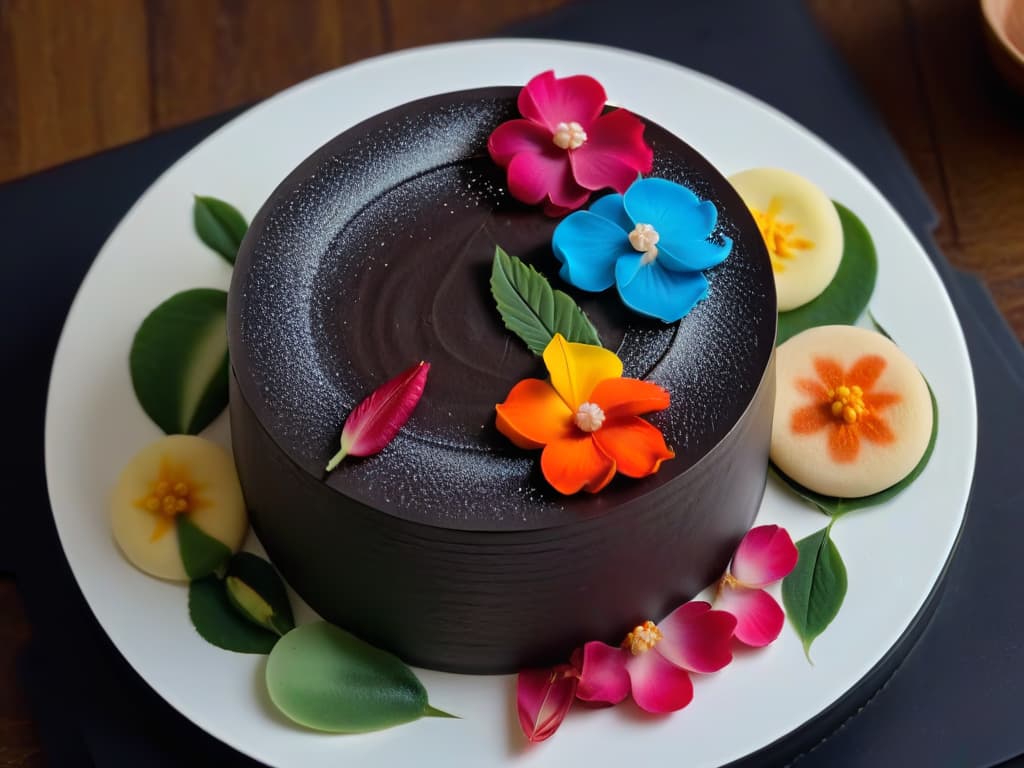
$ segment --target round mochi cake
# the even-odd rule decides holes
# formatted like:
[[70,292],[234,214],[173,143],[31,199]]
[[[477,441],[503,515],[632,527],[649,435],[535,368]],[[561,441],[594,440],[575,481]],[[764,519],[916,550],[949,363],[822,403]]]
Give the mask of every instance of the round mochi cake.
[[[686,143],[646,119],[644,137],[655,153],[652,175],[682,184],[718,208],[714,239],[732,238],[731,254],[707,273],[709,293],[682,321],[667,324],[629,312],[613,290],[595,294],[578,291],[560,281],[550,239],[559,220],[510,197],[503,170],[488,157],[487,137],[499,124],[516,117],[517,88],[497,87],[432,96],[373,117],[339,135],[308,158],[280,185],[255,218],[238,255],[229,297],[230,411],[234,455],[252,523],[268,555],[292,587],[324,618],[416,665],[457,672],[498,673],[562,661],[574,647],[593,639],[616,643],[637,623],[662,616],[718,578],[757,513],[765,485],[773,411],[776,302],[769,256],[749,210],[723,176]],[[495,428],[495,407],[522,378],[545,378],[544,363],[504,327],[490,292],[489,279],[496,246],[522,259],[575,299],[598,330],[602,344],[622,358],[625,376],[655,382],[671,393],[671,407],[649,416],[676,455],[642,480],[619,476],[598,493],[560,494],[544,481],[536,453],[519,449]],[[375,456],[346,459],[331,473],[325,471],[348,413],[377,387],[421,360],[431,365],[422,399],[397,437]]]

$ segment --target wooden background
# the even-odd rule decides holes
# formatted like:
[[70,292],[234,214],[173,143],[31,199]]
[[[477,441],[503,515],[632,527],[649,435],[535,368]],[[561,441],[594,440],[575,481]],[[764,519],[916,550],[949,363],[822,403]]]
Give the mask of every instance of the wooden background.
[[[563,0],[57,0],[0,0],[0,183],[265,97],[312,75],[364,57],[404,47],[489,34],[512,22],[563,4]],[[995,76],[985,52],[977,0],[806,0],[885,119],[942,216],[938,241],[954,264],[982,275],[1019,338],[1024,340],[1024,96],[1013,93]],[[30,633],[11,578],[0,576],[0,768],[45,765],[25,696],[16,686],[15,659]]]

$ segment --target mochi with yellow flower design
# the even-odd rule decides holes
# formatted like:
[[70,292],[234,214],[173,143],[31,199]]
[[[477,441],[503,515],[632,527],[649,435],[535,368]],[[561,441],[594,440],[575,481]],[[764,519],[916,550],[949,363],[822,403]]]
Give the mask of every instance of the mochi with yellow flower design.
[[137,453],[123,469],[111,498],[111,520],[114,538],[129,561],[141,570],[160,578],[181,581],[189,580],[180,549],[178,521],[181,517],[234,553],[241,547],[248,528],[246,508],[232,458],[223,448],[213,442],[191,435],[170,435],[150,444]]
[[789,311],[806,304],[822,293],[835,276],[842,258],[844,241],[841,221],[833,203],[821,189],[805,178],[785,170],[773,168],[754,168],[730,176],[729,180],[753,215],[768,248],[775,279],[779,312]]
[[884,335],[854,326],[835,325],[812,328],[796,335],[778,347],[776,355],[777,386],[770,458],[791,479],[818,493],[843,498],[855,498],[877,493],[899,482],[915,468],[926,451],[931,436],[933,419],[931,396],[925,380],[909,357]]

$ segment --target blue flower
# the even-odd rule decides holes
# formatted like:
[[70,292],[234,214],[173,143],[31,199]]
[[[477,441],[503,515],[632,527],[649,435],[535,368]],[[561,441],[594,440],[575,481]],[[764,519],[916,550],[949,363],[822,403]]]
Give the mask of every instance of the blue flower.
[[623,195],[611,194],[596,200],[588,210],[572,213],[557,226],[553,236],[553,252],[563,265],[560,271],[561,279],[583,290],[599,293],[615,284],[622,301],[633,311],[668,322],[679,320],[707,295],[708,283],[702,272],[721,263],[730,253],[733,241],[723,236],[721,245],[707,240],[717,223],[717,208],[709,201],[702,201],[686,187],[661,178],[648,178],[635,181]]

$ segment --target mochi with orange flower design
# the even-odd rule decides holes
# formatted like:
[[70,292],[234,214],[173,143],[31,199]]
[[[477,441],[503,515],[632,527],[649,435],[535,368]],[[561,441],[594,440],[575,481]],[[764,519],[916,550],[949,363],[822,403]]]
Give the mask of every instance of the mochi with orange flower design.
[[778,347],[776,362],[777,389],[771,445],[771,459],[782,472],[814,492],[842,498],[855,498],[877,493],[897,483],[913,470],[925,453],[931,434],[933,417],[931,399],[926,381],[910,358],[885,336],[862,328],[835,325],[812,328],[796,335]]

